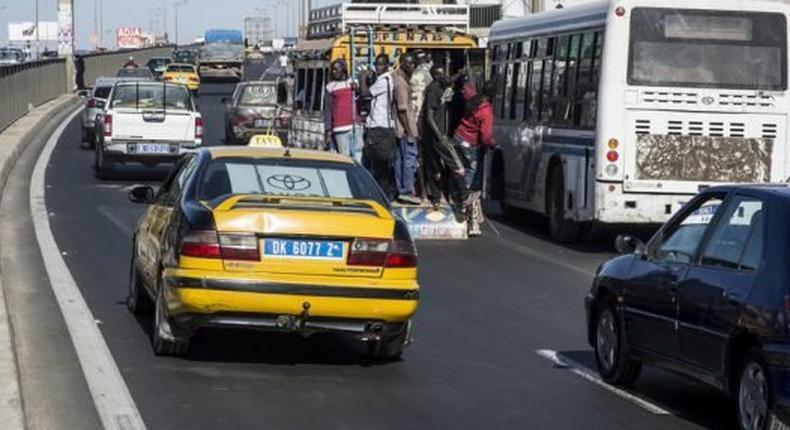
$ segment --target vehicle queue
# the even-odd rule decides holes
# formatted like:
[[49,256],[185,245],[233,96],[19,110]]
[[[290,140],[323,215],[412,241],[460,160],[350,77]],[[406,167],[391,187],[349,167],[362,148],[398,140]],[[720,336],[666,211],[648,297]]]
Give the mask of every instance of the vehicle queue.
[[[702,0],[679,7],[670,0],[599,2],[494,25],[488,53],[490,83],[470,71],[469,62],[453,63],[452,55],[419,47],[388,51],[371,42],[359,62],[351,38],[344,41],[346,58],[334,47],[321,59],[297,51],[292,57],[293,91],[282,90],[284,80],[240,83],[227,105],[226,143],[245,143],[257,133],[278,128],[282,149],[199,149],[198,134],[161,189],[134,188],[131,199],[150,205],[135,235],[129,305],[133,312],[154,311],[153,347],[158,354],[184,354],[194,330],[202,325],[241,326],[303,333],[337,330],[353,334],[369,344],[372,355],[395,358],[411,340],[411,320],[418,302],[416,247],[404,222],[392,213],[392,204],[452,203],[460,220],[468,222],[471,235],[482,219],[483,168],[484,150],[491,150],[490,190],[504,205],[536,211],[548,217],[550,237],[558,241],[576,241],[581,226],[667,222],[646,245],[633,237],[618,237],[619,257],[601,266],[587,299],[588,333],[601,376],[611,384],[630,385],[644,364],[660,366],[698,379],[733,395],[741,429],[764,429],[787,417],[790,296],[781,259],[787,252],[782,220],[790,198],[784,186],[720,187],[727,183],[783,182],[785,167],[787,64],[786,32],[767,31],[786,24],[787,5],[765,1],[747,11]],[[113,109],[113,96],[99,88],[140,88],[140,82],[102,82],[94,88],[92,109]],[[305,112],[322,112],[322,139],[308,137]],[[727,58],[755,58],[736,74],[716,66]],[[145,154],[155,144],[123,142]],[[337,152],[338,156],[289,148],[304,147]],[[105,115],[100,136],[110,137]],[[664,54],[679,49],[688,51],[686,56]],[[714,48],[713,58],[700,54]]]

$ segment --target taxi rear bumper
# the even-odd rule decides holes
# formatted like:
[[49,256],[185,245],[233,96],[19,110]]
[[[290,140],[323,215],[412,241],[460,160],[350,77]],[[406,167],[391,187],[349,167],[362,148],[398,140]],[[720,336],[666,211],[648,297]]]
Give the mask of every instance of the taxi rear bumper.
[[404,289],[369,287],[305,285],[243,280],[192,278],[176,276],[163,278],[168,313],[177,325],[194,330],[206,326],[234,327],[292,331],[340,331],[362,333],[374,331],[398,331],[415,313],[419,297],[418,289]]

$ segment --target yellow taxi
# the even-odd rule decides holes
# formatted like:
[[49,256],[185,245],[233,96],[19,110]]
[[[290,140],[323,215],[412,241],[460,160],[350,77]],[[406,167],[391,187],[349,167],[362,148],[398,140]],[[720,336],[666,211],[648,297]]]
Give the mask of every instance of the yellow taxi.
[[161,78],[166,82],[181,84],[187,86],[188,89],[193,92],[198,92],[200,85],[200,79],[195,65],[180,63],[174,63],[168,65]]
[[367,172],[351,159],[331,153],[280,148],[252,147],[204,148],[182,159],[161,187],[137,186],[129,192],[130,201],[149,204],[134,234],[128,302],[129,309],[137,314],[153,311],[152,345],[157,355],[181,355],[187,353],[190,339],[200,327],[227,327],[292,332],[307,336],[320,332],[342,332],[352,334],[367,345],[370,356],[385,359],[398,359],[411,339],[411,320],[418,306],[417,251],[405,222],[393,216],[386,197]]

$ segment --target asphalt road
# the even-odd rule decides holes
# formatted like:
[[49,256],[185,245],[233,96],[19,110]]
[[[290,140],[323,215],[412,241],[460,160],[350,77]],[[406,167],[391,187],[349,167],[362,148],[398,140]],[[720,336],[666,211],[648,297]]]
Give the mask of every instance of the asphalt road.
[[[303,339],[288,335],[235,332],[203,332],[196,341],[189,357],[183,359],[154,357],[149,344],[150,319],[135,319],[125,307],[132,230],[144,208],[127,201],[128,186],[161,180],[167,169],[122,168],[111,181],[97,181],[92,172],[93,153],[80,148],[78,122],[71,123],[56,149],[47,172],[47,198],[55,238],[105,338],[149,429],[273,428],[391,429],[446,428],[461,429],[530,428],[540,429],[617,428],[660,429],[731,428],[734,424],[732,403],[709,388],[648,368],[630,393],[667,414],[663,414],[580,376],[579,367],[558,366],[537,353],[538,349],[556,351],[563,357],[592,368],[592,355],[585,339],[583,299],[596,266],[609,256],[607,245],[566,248],[548,242],[540,227],[497,221],[486,227],[484,237],[463,242],[420,242],[421,303],[416,319],[416,340],[399,363],[373,364],[363,359],[357,343],[331,336]],[[206,144],[222,144],[221,98],[230,95],[233,85],[206,85],[201,89],[200,106],[206,120]]]

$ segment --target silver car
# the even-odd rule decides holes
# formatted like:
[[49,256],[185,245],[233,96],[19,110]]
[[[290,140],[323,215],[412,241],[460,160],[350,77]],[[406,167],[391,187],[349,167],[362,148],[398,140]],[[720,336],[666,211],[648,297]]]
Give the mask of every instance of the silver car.
[[102,112],[105,106],[108,97],[116,82],[144,81],[147,79],[135,78],[116,78],[100,77],[96,82],[87,98],[82,115],[82,141],[88,143],[89,148],[93,148],[95,144],[95,138],[96,116]]

